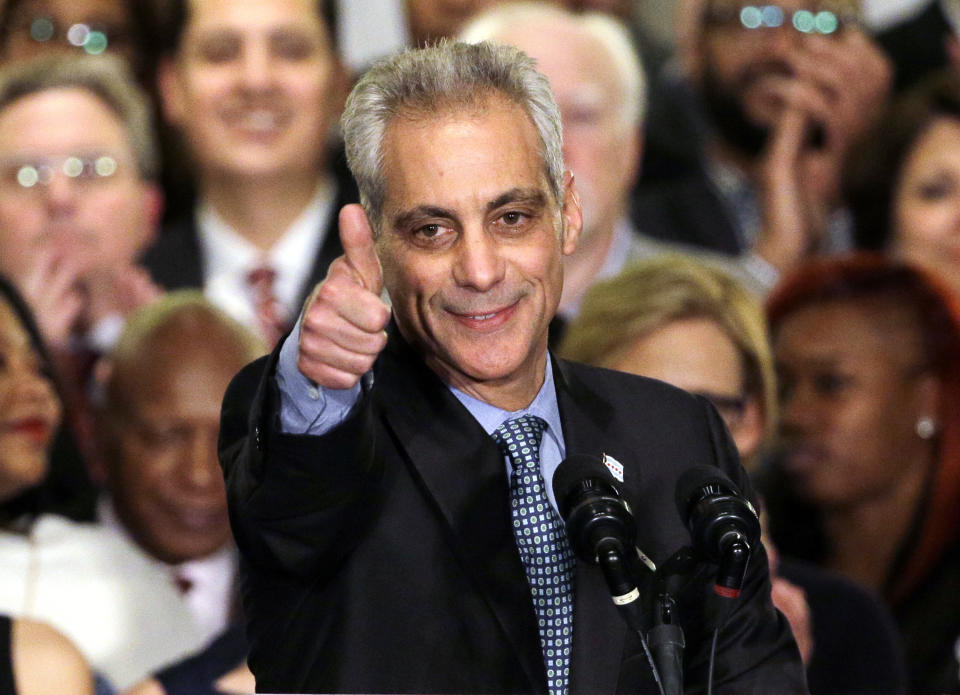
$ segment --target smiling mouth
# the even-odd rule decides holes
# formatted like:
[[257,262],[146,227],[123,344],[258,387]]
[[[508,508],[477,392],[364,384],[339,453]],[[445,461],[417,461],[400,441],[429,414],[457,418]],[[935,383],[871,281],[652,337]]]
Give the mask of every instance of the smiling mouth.
[[230,111],[225,114],[225,120],[230,126],[249,133],[259,135],[268,135],[284,128],[289,119],[283,113],[273,109],[245,109],[241,110]]
[[461,313],[451,310],[451,314],[459,324],[476,331],[490,331],[498,329],[506,323],[513,315],[520,300],[507,306],[493,311],[478,313]]

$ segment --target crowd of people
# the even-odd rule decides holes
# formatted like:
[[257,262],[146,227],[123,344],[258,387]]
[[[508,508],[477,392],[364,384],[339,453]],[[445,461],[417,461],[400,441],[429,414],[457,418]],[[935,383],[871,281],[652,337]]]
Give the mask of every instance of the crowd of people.
[[[498,356],[442,330],[429,291],[442,250],[452,212],[422,205],[401,222],[421,225],[414,251],[383,238],[388,181],[415,181],[391,196],[440,191],[442,175],[403,168],[445,144],[455,153],[469,132],[480,154],[455,180],[472,186],[482,165],[490,182],[523,167],[523,148],[510,143],[490,158],[489,133],[523,140],[509,124],[515,109],[477,93],[413,93],[350,95],[361,75],[342,57],[341,4],[320,0],[4,0],[0,4],[0,693],[183,694],[251,691],[302,667],[309,683],[312,653],[270,663],[264,655],[308,624],[264,620],[263,595],[327,628],[375,614],[384,598],[323,613],[295,590],[304,567],[327,580],[328,564],[347,567],[324,591],[366,575],[372,540],[332,550],[300,549],[300,534],[355,522],[309,509],[305,496],[327,494],[309,474],[295,470],[283,484],[300,490],[288,500],[253,491],[270,459],[237,464],[276,436],[256,420],[274,412],[284,434],[331,436],[329,428],[363,407],[375,361],[401,365],[403,379],[377,374],[381,390],[446,403],[424,379],[463,385],[464,360],[495,371]],[[512,46],[531,58],[549,82],[562,124],[562,158],[553,158],[537,121],[538,148],[561,219],[562,287],[529,322],[548,324],[552,356],[671,383],[712,405],[763,503],[765,556],[747,582],[786,617],[814,695],[960,693],[960,316],[960,17],[949,0],[932,0],[923,13],[875,36],[864,26],[859,0],[776,0],[679,0],[677,40],[669,49],[648,33],[634,2],[397,0],[411,47],[440,46],[451,61],[458,43]],[[391,683],[366,679],[349,646],[391,644],[367,625],[315,646],[342,657],[344,682],[388,691]],[[496,253],[477,248],[452,272],[457,281],[495,294]],[[231,380],[244,366],[270,353],[276,382],[245,371],[228,403],[255,403],[254,410],[220,411]],[[334,352],[323,343],[322,310],[353,321]],[[527,189],[512,191],[528,207],[497,224],[522,225],[549,205]],[[393,447],[394,424],[346,430]],[[393,542],[390,496],[370,538]],[[443,683],[492,683],[481,662]],[[427,356],[430,374],[395,345],[396,332]],[[396,61],[389,68],[440,83],[442,75]],[[440,484],[412,475],[393,482],[403,491]],[[472,643],[460,634],[435,647],[439,653]],[[368,83],[388,93],[392,83],[375,68]],[[281,450],[301,464],[301,449],[279,437]],[[516,265],[555,278],[529,255]],[[242,578],[282,554],[281,568]],[[270,523],[297,525],[292,542]],[[416,690],[415,667],[395,665]],[[337,434],[332,450],[357,453]],[[387,126],[362,117],[375,107]],[[460,569],[439,573],[454,584]],[[411,529],[424,511],[410,509]]]

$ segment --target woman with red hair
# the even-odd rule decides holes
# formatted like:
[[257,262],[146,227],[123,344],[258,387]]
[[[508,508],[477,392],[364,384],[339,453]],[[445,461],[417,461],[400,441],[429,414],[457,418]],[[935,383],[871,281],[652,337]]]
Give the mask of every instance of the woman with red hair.
[[768,469],[764,486],[773,538],[783,552],[808,559],[843,574],[880,594],[891,608],[905,642],[912,694],[960,692],[957,651],[960,641],[960,487],[960,317],[951,294],[918,269],[880,256],[857,255],[813,261],[785,280],[769,300],[768,312],[780,386],[782,456]]

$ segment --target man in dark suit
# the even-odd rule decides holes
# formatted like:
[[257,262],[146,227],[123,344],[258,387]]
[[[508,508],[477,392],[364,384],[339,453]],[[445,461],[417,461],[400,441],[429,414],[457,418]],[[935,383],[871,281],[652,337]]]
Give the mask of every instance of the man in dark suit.
[[[546,80],[520,51],[505,46],[447,44],[401,54],[372,68],[350,95],[342,124],[349,160],[364,206],[345,206],[339,217],[344,252],[309,298],[298,324],[273,355],[244,368],[225,394],[220,441],[234,531],[240,549],[252,668],[261,691],[308,692],[593,693],[658,692],[639,639],[620,621],[599,568],[574,563],[548,484],[561,460],[575,453],[621,462],[624,494],[636,513],[639,546],[658,563],[691,540],[672,502],[678,477],[695,463],[715,463],[749,491],[722,421],[706,403],[663,384],[555,360],[547,353],[547,328],[561,297],[563,256],[574,252],[583,220],[572,175],[563,169],[559,114]],[[805,693],[802,668],[788,625],[770,604],[766,556],[759,550],[748,570],[743,593],[720,630],[715,678],[718,693]],[[708,577],[698,573],[680,596],[680,610],[687,639],[686,676],[691,689],[705,689],[711,632],[719,612],[710,602]],[[393,311],[380,297],[386,287]]]
[[186,219],[174,220],[144,259],[155,281],[168,289],[200,286],[211,301],[242,322],[260,330],[271,346],[293,322],[304,298],[341,251],[335,230],[337,211],[357,198],[349,175],[338,176],[333,156],[327,154],[331,128],[343,103],[343,70],[336,55],[328,13],[329,2],[318,0],[292,0],[280,3],[269,0],[183,0],[174,4],[166,54],[160,66],[158,82],[166,119],[184,135],[196,176],[198,202]]

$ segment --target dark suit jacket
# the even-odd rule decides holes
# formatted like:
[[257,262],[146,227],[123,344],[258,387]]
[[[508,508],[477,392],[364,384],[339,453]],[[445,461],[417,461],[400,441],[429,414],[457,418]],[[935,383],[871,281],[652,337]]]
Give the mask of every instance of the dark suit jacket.
[[663,241],[688,245],[728,255],[736,255],[745,251],[740,224],[705,172],[698,170],[679,177],[639,186],[634,196],[631,216],[637,226],[643,233]]
[[[346,422],[320,438],[279,434],[273,369],[278,351],[244,368],[226,392],[221,427],[220,454],[227,478],[233,528],[242,556],[242,578],[251,652],[249,661],[260,691],[363,693],[546,693],[546,679],[533,608],[510,523],[508,482],[504,462],[495,443],[412,349],[394,333],[375,367],[375,381]],[[608,454],[625,464],[624,488],[638,523],[638,545],[658,563],[691,540],[674,505],[674,489],[680,473],[693,464],[713,462],[750,490],[721,421],[707,403],[662,383],[560,361],[554,372],[567,453]],[[766,555],[760,550],[751,563],[742,596],[720,636],[715,693],[806,693],[799,655],[785,620],[770,605]],[[571,693],[657,692],[638,639],[626,632],[598,568],[579,563],[576,571]],[[687,641],[687,681],[694,693],[705,684],[710,627],[707,577],[698,577],[680,601]]]
[[[195,218],[193,215],[171,224],[163,230],[154,244],[146,251],[142,263],[150,273],[153,281],[167,290],[204,287],[204,265]],[[317,283],[324,279],[330,263],[343,253],[338,230],[338,213],[344,205],[357,202],[359,198],[354,182],[338,176],[336,196],[324,228],[317,231],[326,235],[309,274],[302,284],[294,315],[289,317],[291,322],[295,321],[303,301]]]

